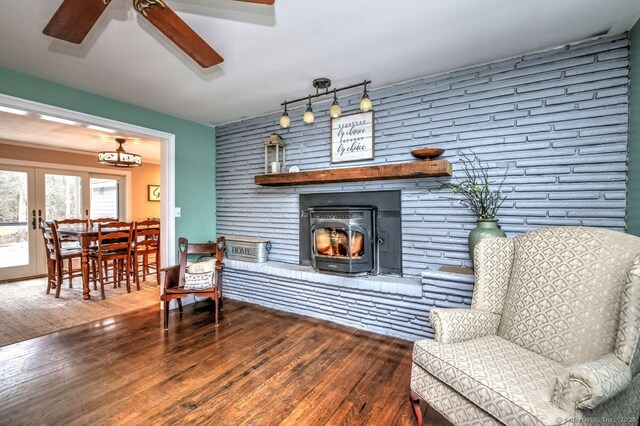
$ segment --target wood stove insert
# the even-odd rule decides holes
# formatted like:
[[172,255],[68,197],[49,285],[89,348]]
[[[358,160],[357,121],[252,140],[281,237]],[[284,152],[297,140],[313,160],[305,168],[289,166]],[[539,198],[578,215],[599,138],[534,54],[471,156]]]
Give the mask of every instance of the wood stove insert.
[[402,276],[402,246],[401,191],[364,191],[352,192],[301,194],[299,198],[300,206],[299,246],[300,254],[300,264],[312,266],[319,271],[337,273],[348,275],[383,275]]
[[375,238],[375,209],[368,207],[353,208],[349,207],[319,207],[310,209],[310,226],[312,249],[311,248],[312,265],[317,271],[354,275],[371,273],[375,268],[376,249]]

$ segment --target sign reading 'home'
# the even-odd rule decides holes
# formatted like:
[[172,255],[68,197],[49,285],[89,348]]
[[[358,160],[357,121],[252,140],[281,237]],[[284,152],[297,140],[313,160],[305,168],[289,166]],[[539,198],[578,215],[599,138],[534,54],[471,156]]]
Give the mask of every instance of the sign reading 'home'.
[[331,119],[331,162],[336,163],[354,161],[369,160],[374,158],[374,111],[347,115]]

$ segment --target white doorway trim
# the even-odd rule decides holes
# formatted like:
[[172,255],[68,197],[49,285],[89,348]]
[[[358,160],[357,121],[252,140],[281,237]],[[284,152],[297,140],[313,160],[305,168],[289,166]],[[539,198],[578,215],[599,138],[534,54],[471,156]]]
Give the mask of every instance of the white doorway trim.
[[101,117],[37,102],[31,101],[16,97],[0,94],[0,105],[25,111],[33,115],[38,115],[42,114],[70,120],[77,122],[81,125],[91,125],[110,128],[116,130],[159,140],[161,144],[161,186],[162,190],[161,205],[161,234],[163,234],[161,252],[161,264],[166,266],[175,264],[175,135],[173,134]]

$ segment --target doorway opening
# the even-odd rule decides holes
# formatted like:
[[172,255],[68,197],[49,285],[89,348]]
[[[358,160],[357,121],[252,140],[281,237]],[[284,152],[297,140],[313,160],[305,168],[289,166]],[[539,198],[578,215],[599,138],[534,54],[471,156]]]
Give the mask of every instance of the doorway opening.
[[[162,189],[162,196],[160,200],[160,210],[161,232],[163,236],[161,240],[161,265],[175,264],[175,135],[160,131],[67,109],[0,94],[0,106],[20,112],[24,115],[54,118],[61,124],[71,124],[83,129],[103,130],[107,131],[106,136],[112,141],[115,134],[137,135],[142,138],[148,138],[158,141],[160,146],[160,182],[149,182],[149,184],[159,184]],[[100,190],[95,186],[100,178],[99,171],[91,170],[96,174],[94,182],[95,192],[94,197],[97,197]],[[83,195],[90,200],[92,192],[90,180]],[[120,196],[121,203],[126,206],[127,203],[122,201],[122,196],[127,197],[130,205],[132,195],[129,188],[128,193]],[[35,166],[27,161],[22,161],[21,166]],[[136,197],[146,197],[146,194],[136,194]],[[124,217],[128,219],[130,212],[126,211]],[[103,196],[105,188],[101,189]]]

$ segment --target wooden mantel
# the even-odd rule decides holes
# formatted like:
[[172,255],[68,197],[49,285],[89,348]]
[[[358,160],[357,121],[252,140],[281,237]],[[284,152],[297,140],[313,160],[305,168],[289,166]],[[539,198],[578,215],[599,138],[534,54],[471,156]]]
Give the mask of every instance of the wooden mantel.
[[418,161],[407,163],[400,163],[383,165],[328,169],[300,172],[260,175],[255,176],[255,184],[265,186],[279,186],[302,185],[344,182],[418,178],[444,176],[452,176],[452,167],[448,160],[432,160],[430,161]]

